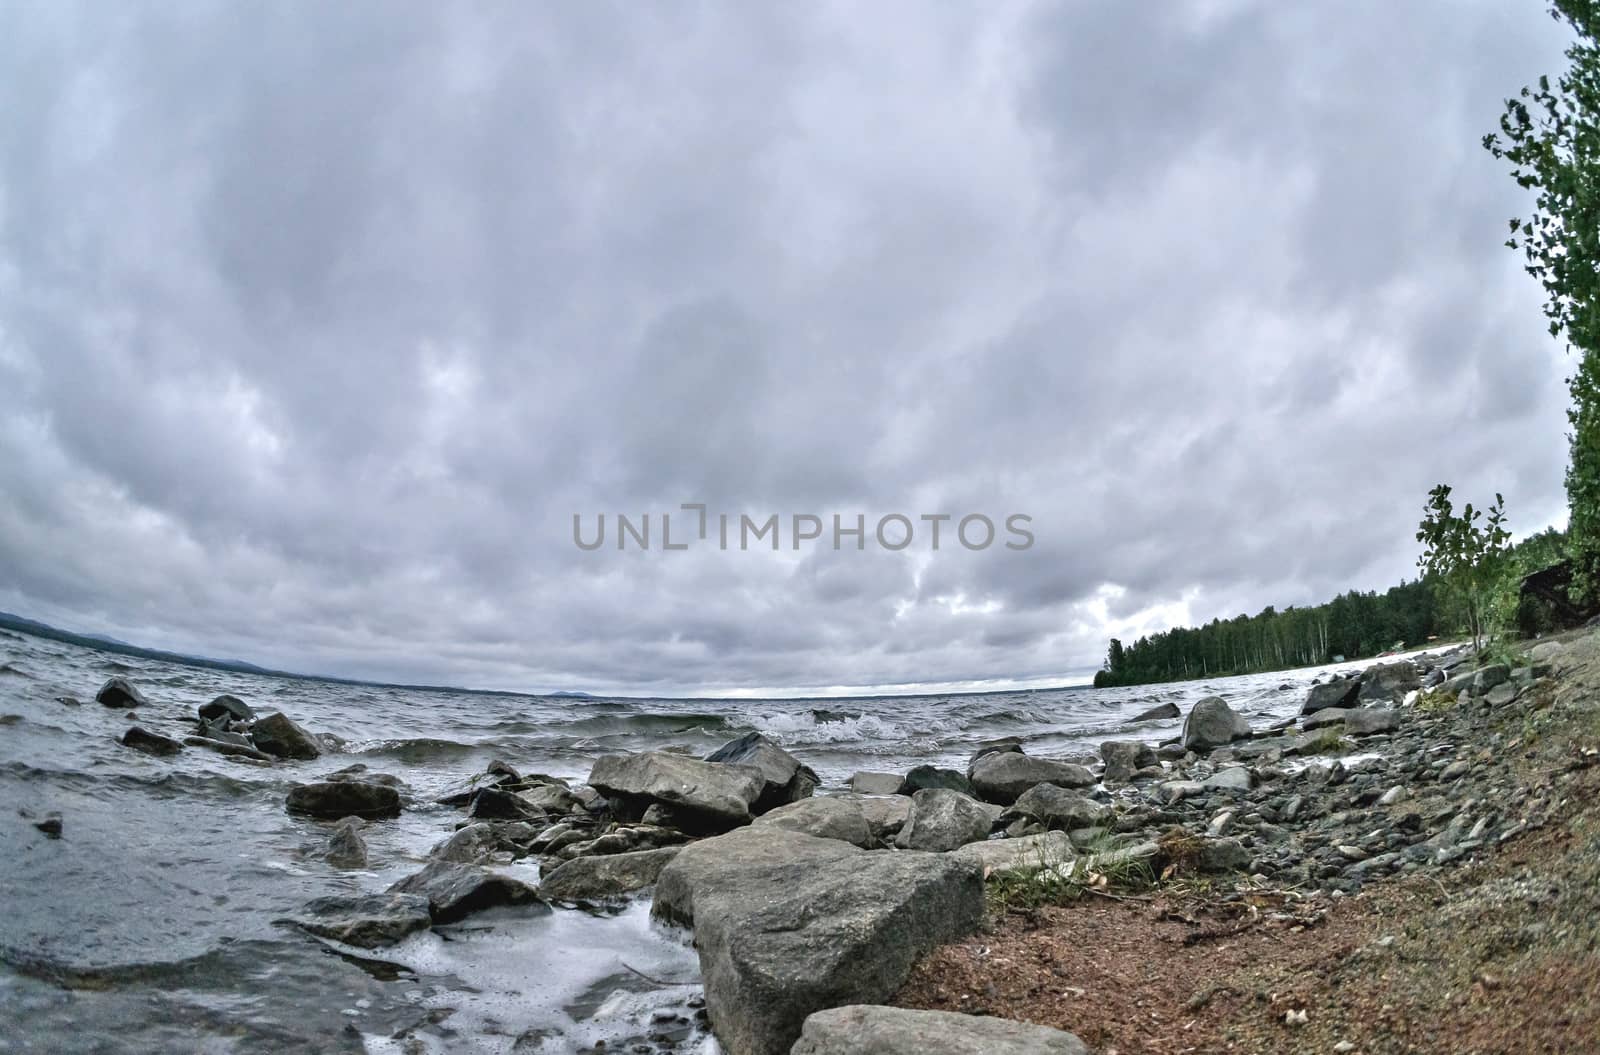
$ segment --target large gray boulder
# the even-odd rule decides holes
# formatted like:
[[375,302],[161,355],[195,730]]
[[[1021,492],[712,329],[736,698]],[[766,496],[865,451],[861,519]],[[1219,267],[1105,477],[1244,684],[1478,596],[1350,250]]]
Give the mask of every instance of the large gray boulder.
[[1358,680],[1341,678],[1325,683],[1312,686],[1301,708],[1301,715],[1310,715],[1329,708],[1345,708],[1353,706],[1361,686]]
[[541,878],[540,891],[545,897],[562,901],[597,901],[617,898],[655,883],[660,873],[681,851],[681,845],[615,854],[580,857],[565,862]]
[[370,819],[396,817],[401,811],[401,801],[397,789],[386,785],[356,781],[325,781],[298,786],[289,791],[286,804],[289,812],[335,820],[348,816]]
[[882,1006],[849,1005],[816,1012],[805,1019],[799,1040],[791,1050],[792,1055],[985,1055],[1093,1055],[1077,1036],[1046,1027],[999,1018],[929,1010],[913,1010]]
[[962,793],[945,789],[923,789],[912,796],[909,818],[895,839],[895,845],[902,849],[942,852],[956,849],[966,844],[986,839],[996,819],[989,808]]
[[1198,701],[1191,710],[1185,721],[1181,736],[1182,745],[1186,750],[1205,752],[1250,735],[1251,731],[1248,721],[1234,711],[1221,696],[1211,696]]
[[144,707],[147,702],[140,691],[132,683],[121,677],[112,677],[105,682],[96,694],[96,700],[107,707],[122,708]]
[[[837,839],[865,849],[876,845],[876,840],[858,801],[836,797],[813,797],[778,807],[758,818],[754,823],[758,826],[773,826],[824,838]],[[894,796],[899,802],[906,802],[902,796]]]
[[302,916],[287,921],[313,934],[349,945],[365,948],[394,944],[412,932],[428,928],[432,922],[428,899],[422,895],[402,893],[326,896],[310,902]]
[[673,819],[697,831],[719,832],[748,823],[752,818],[752,807],[767,786],[764,771],[752,766],[702,761],[669,752],[645,752],[636,754],[603,756],[595,762],[587,783],[627,810],[641,815],[651,805],[660,804],[671,808]]
[[304,760],[314,759],[320,756],[321,748],[309,732],[280,712],[273,712],[258,719],[251,725],[250,735],[257,749],[275,757]]
[[1100,744],[1100,755],[1105,764],[1104,777],[1106,781],[1126,782],[1131,779],[1138,770],[1159,765],[1159,760],[1153,748],[1141,741],[1107,741]]
[[207,722],[223,719],[233,721],[249,721],[255,717],[253,710],[243,701],[229,694],[223,694],[200,706],[197,713],[200,719]]
[[1015,751],[987,753],[974,761],[971,776],[972,785],[976,793],[986,801],[1003,805],[1010,805],[1022,794],[1040,783],[1048,783],[1070,788],[1089,787],[1096,782],[1092,772],[1082,765],[1035,757]]
[[911,801],[907,796],[895,795],[855,795],[841,796],[848,801],[852,801],[861,812],[875,845],[888,846],[910,818]]
[[432,921],[436,923],[456,922],[475,912],[506,905],[534,906],[547,913],[550,909],[541,902],[536,889],[518,880],[491,872],[481,867],[444,861],[433,861],[420,871],[393,884],[387,889],[390,894],[415,894],[426,898]]
[[842,1004],[883,1002],[902,986],[916,960],[933,948],[974,932],[984,918],[983,880],[977,863],[954,855],[859,850],[844,843],[771,828],[751,827],[693,844],[666,867],[657,883],[654,912],[670,919],[692,919],[712,1029],[728,1055],[780,1055],[792,1049],[808,1014]]
[[1421,687],[1421,672],[1415,661],[1403,660],[1391,663],[1379,664],[1367,669],[1360,677],[1359,700],[1364,703],[1378,702],[1389,703],[1399,699],[1407,692]]
[[779,806],[809,797],[820,781],[815,772],[761,733],[752,732],[727,743],[705,757],[707,762],[752,766],[761,771],[764,782],[762,790],[752,805],[752,812],[759,815]]
[[1103,825],[1113,816],[1112,807],[1052,784],[1040,784],[1021,795],[1002,817],[1002,821],[1019,818],[1031,819],[1050,829],[1067,831]]

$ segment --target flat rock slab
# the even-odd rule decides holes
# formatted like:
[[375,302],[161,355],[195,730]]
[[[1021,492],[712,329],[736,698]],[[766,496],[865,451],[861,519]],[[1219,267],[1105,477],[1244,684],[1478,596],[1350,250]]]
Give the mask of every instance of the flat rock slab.
[[926,1010],[911,1010],[881,1006],[853,1005],[822,1010],[807,1017],[791,1055],[971,1055],[1092,1055],[1091,1050],[1075,1035],[1045,1027],[992,1017]]
[[728,1055],[780,1055],[792,1049],[807,1015],[833,1006],[886,1000],[903,984],[917,958],[934,948],[974,932],[983,920],[983,879],[978,863],[956,855],[859,850],[844,843],[776,829],[749,828],[689,846],[666,868],[658,881],[654,912],[668,918],[692,917],[711,1026]]
[[286,805],[289,812],[327,819],[339,819],[350,815],[367,819],[397,817],[401,811],[400,795],[395,788],[382,784],[343,780],[318,782],[299,786],[289,792]]
[[668,752],[645,752],[636,754],[601,756],[592,769],[588,783],[601,793],[639,812],[656,803],[671,807],[674,817],[701,830],[722,831],[750,822],[753,807],[767,785],[763,770],[752,766],[703,761]]
[[320,898],[307,905],[304,916],[287,921],[313,934],[357,947],[368,948],[394,944],[412,932],[428,928],[432,922],[427,897],[397,892]]
[[654,884],[662,870],[683,850],[679,845],[654,849],[577,858],[565,862],[541,878],[540,891],[545,897],[562,901],[599,901],[618,898]]
[[538,905],[546,912],[551,910],[540,901],[538,890],[518,880],[497,874],[476,866],[436,860],[420,871],[393,884],[387,892],[420,895],[426,899],[433,923],[451,923],[483,910],[508,905]]
[[1077,856],[1068,834],[1062,831],[1050,831],[1042,834],[972,843],[956,851],[955,855],[975,861],[984,869],[986,875],[1040,870],[1071,862]]
[[251,738],[258,749],[275,757],[302,760],[310,760],[321,756],[321,748],[309,732],[280,712],[272,712],[256,720],[250,727]]
[[1072,788],[1090,787],[1096,782],[1090,770],[1081,765],[1030,756],[1017,751],[985,753],[974,761],[970,775],[974,790],[983,800],[1003,805],[1010,805],[1031,788],[1043,783]]

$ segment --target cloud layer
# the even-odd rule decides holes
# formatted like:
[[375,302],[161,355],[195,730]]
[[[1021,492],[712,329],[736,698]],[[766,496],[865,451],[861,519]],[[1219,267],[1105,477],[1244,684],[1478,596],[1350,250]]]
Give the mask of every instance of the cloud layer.
[[[1524,198],[1478,142],[1515,88],[1561,66],[1562,31],[1536,5],[1192,3],[1188,5],[376,5],[21,5],[0,47],[0,607],[129,640],[327,673],[511,688],[677,693],[1065,681],[1098,667],[1107,638],[1384,585],[1411,573],[1422,498],[1441,479],[1470,499],[1503,490],[1516,528],[1533,531],[1561,517],[1566,357],[1542,330],[1538,291],[1500,241]],[[1037,541],[1030,550],[580,552],[571,517],[673,511],[686,501],[737,514],[1029,513]]]

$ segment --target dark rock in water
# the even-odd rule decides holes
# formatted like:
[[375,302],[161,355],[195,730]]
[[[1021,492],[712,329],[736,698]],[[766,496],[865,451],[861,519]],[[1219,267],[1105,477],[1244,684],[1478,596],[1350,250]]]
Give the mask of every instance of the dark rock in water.
[[944,852],[987,838],[995,820],[994,814],[982,804],[965,794],[947,789],[932,788],[919,791],[912,796],[910,815],[895,840],[895,845],[902,849]]
[[1396,662],[1376,665],[1366,670],[1360,677],[1359,699],[1363,702],[1392,702],[1411,690],[1421,687],[1421,673],[1416,663],[1408,660]]
[[61,705],[71,707],[76,707],[81,706],[81,702],[73,696],[58,696],[54,698],[55,702]]
[[841,1004],[882,1002],[900,988],[918,958],[938,946],[970,934],[981,924],[984,908],[981,866],[961,855],[859,850],[837,840],[821,839],[769,827],[744,829],[686,846],[658,877],[653,911],[660,917],[692,923],[705,986],[706,1008],[717,1037],[729,1055],[778,1055],[790,1051],[808,1014]]
[[324,781],[299,786],[291,790],[287,798],[287,809],[291,812],[329,819],[337,819],[352,816],[368,819],[397,817],[401,811],[400,796],[394,788],[383,785],[354,781]]
[[507,850],[498,830],[499,825],[483,822],[466,825],[438,844],[429,853],[434,859],[467,864],[476,864],[487,861],[493,854]]
[[429,927],[432,922],[427,898],[418,894],[383,893],[319,898],[308,904],[303,916],[286,921],[312,934],[361,948],[372,948],[394,944],[409,934]]
[[1352,706],[1360,689],[1360,682],[1355,679],[1337,679],[1327,683],[1314,685],[1311,689],[1301,707],[1301,715],[1309,715],[1329,708],[1346,708]]
[[920,765],[910,770],[902,781],[897,793],[910,796],[921,790],[932,788],[942,788],[970,795],[974,792],[971,782],[962,774],[954,770],[944,769],[930,765]]
[[681,846],[669,846],[660,848],[607,855],[579,857],[565,862],[541,878],[540,892],[548,898],[564,901],[593,901],[619,897],[654,884],[663,868],[679,854]]
[[335,826],[330,836],[325,856],[329,863],[340,868],[358,869],[367,867],[368,861],[367,847],[360,833],[364,825],[358,817],[352,816],[341,819]]
[[498,777],[503,783],[522,784],[523,778],[517,770],[507,763],[499,759],[493,759],[486,768],[486,775],[493,777]]
[[60,813],[50,812],[44,819],[34,822],[34,827],[48,837],[54,839],[60,838],[63,832],[63,821]]
[[546,818],[544,812],[515,794],[493,787],[483,787],[473,797],[468,808],[468,816],[479,820],[505,820],[542,821]]
[[199,724],[198,735],[222,743],[256,750],[254,743],[248,736],[228,729],[226,718],[212,721],[201,720]]
[[272,712],[255,721],[251,727],[251,736],[260,751],[282,758],[304,760],[316,759],[322,752],[317,740],[307,731],[280,712]]
[[1108,741],[1100,744],[1100,754],[1105,764],[1104,780],[1126,782],[1142,769],[1160,764],[1154,749],[1140,741]]
[[1046,1027],[994,1017],[928,1010],[913,1010],[884,1006],[854,1005],[821,1010],[806,1018],[799,1038],[790,1055],[966,1055],[982,1052],[986,1055],[1092,1055],[1091,1050],[1075,1035]]
[[232,695],[224,694],[199,707],[198,713],[201,720],[212,721],[220,718],[229,720],[248,721],[255,717],[253,710],[241,700]]
[[706,762],[752,766],[761,771],[764,783],[761,793],[751,806],[751,812],[758,815],[776,807],[809,797],[820,782],[817,773],[759,732],[752,732],[727,743],[705,757]]
[[1134,722],[1139,722],[1157,720],[1170,720],[1178,718],[1182,712],[1175,703],[1167,702],[1148,709],[1140,713],[1129,721]]
[[857,771],[847,782],[852,791],[864,795],[893,795],[898,793],[904,778],[896,774],[866,771]]
[[976,793],[986,801],[1008,806],[1025,792],[1041,782],[1076,788],[1093,786],[1096,782],[1093,774],[1082,765],[1035,757],[1015,752],[989,754],[977,760],[972,771],[972,785]]
[[132,749],[155,756],[170,756],[180,753],[184,747],[179,741],[161,734],[155,733],[136,725],[126,730],[119,742]]
[[861,807],[855,800],[836,797],[812,797],[776,808],[756,820],[758,826],[774,826],[823,838],[838,839],[863,848],[872,848],[877,842]]
[[1194,705],[1185,721],[1181,737],[1182,744],[1188,750],[1203,752],[1249,736],[1251,732],[1248,721],[1234,711],[1221,696],[1203,698]]
[[241,757],[263,762],[275,761],[272,757],[251,747],[224,742],[210,737],[196,735],[183,738],[182,743],[188,746],[200,747],[226,756]]
[[630,755],[604,755],[595,762],[587,783],[638,816],[654,802],[672,807],[676,818],[691,831],[722,831],[750,822],[751,808],[766,786],[765,772],[753,766],[702,761],[669,752],[653,751]]
[[147,701],[133,684],[121,677],[112,677],[106,681],[96,694],[96,700],[107,707],[124,708],[145,706]]
[[399,790],[405,787],[404,782],[398,777],[392,774],[372,771],[365,763],[357,763],[325,775],[324,780],[333,781],[348,781],[353,780],[387,785]]
[[432,919],[436,923],[455,922],[473,913],[506,905],[539,905],[545,912],[550,910],[540,900],[537,890],[521,881],[493,873],[481,867],[435,860],[420,871],[392,885],[388,892],[421,895],[426,898]]
[[1002,821],[1027,818],[1037,821],[1048,830],[1070,831],[1104,825],[1113,815],[1112,807],[1051,784],[1040,784],[1021,795],[1002,817]]

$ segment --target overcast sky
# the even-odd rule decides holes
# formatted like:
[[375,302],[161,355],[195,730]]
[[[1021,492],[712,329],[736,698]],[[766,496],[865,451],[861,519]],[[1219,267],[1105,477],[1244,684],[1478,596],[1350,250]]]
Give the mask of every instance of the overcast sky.
[[[1390,585],[1413,572],[1425,492],[1442,480],[1473,501],[1502,492],[1519,533],[1562,522],[1567,355],[1543,330],[1539,291],[1502,240],[1526,199],[1479,143],[1509,93],[1561,65],[1565,34],[1536,1],[1471,3],[463,4],[11,3],[0,38],[0,609],[147,644],[314,672],[489,687],[666,693],[1070,682],[1100,665],[1107,639]],[[1031,515],[1031,549],[914,543],[901,552],[812,545],[722,552],[713,541],[674,551],[576,547],[572,518],[671,512],[687,501],[750,516],[930,514]]]

